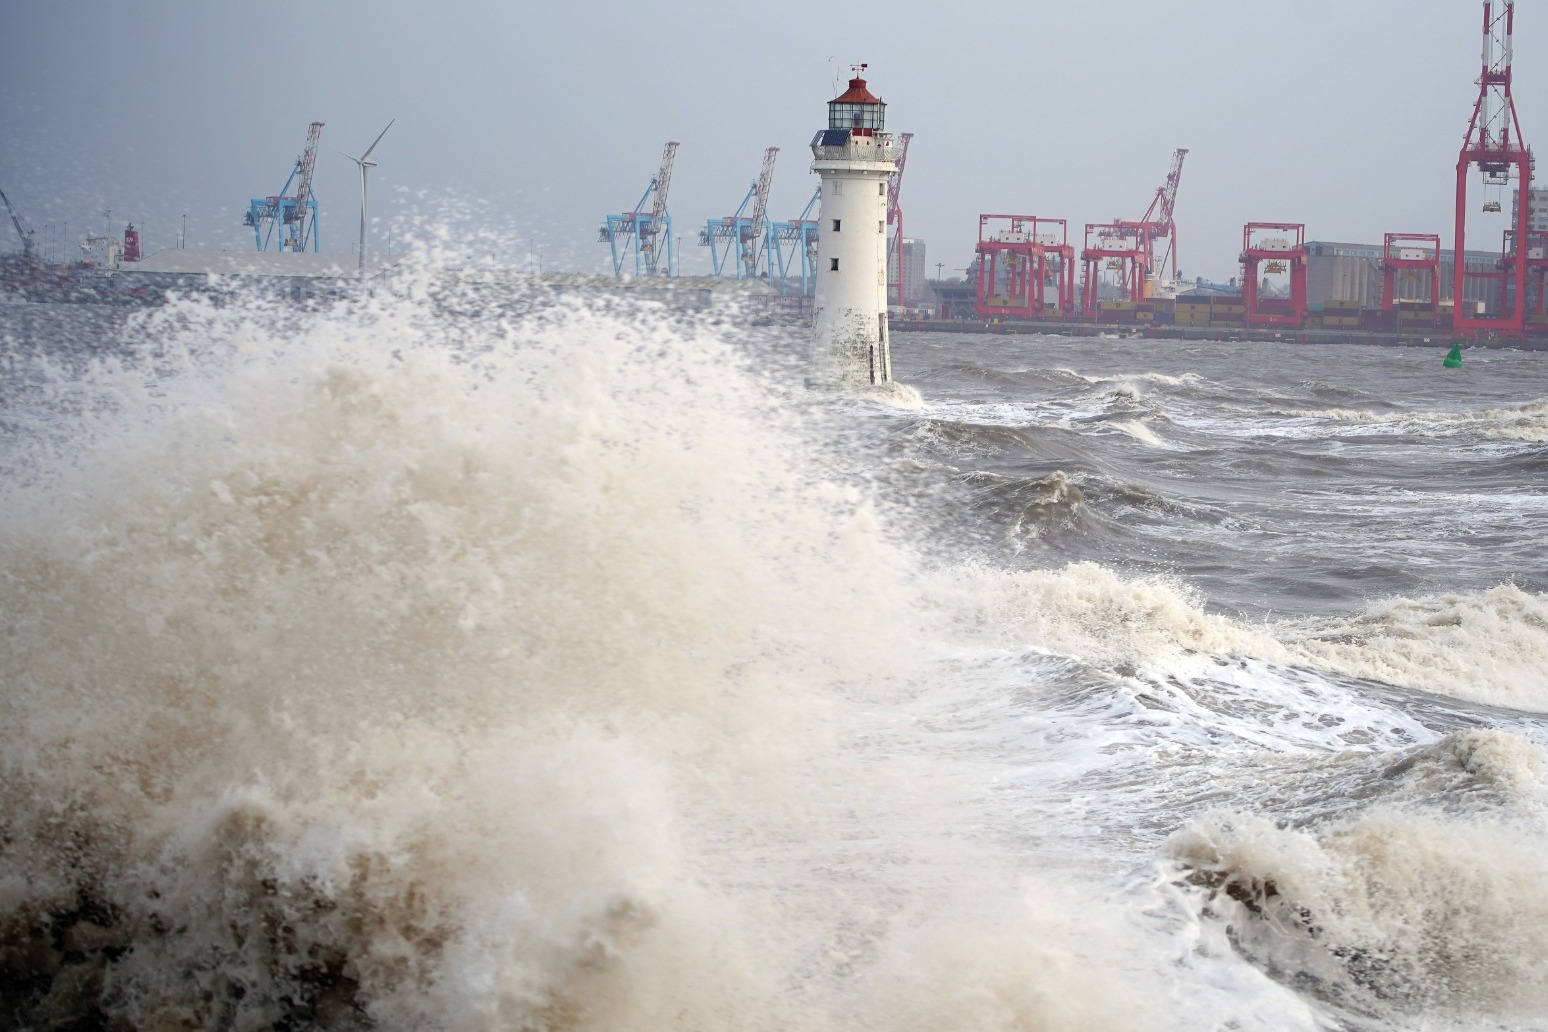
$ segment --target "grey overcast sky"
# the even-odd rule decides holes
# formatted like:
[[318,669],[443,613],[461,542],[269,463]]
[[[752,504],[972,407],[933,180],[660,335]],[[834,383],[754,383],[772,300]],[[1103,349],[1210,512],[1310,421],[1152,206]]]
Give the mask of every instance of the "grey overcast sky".
[[[1182,272],[1222,281],[1234,275],[1244,221],[1305,221],[1312,239],[1380,242],[1382,232],[1437,232],[1450,244],[1456,158],[1476,94],[1480,55],[1481,0],[975,0],[858,4],[822,0],[503,3],[331,0],[156,0],[11,0],[0,39],[0,185],[43,242],[104,230],[104,209],[142,226],[148,251],[173,245],[184,212],[190,248],[251,248],[241,217],[249,198],[278,192],[303,146],[308,122],[325,121],[316,178],[324,250],[350,251],[359,229],[356,170],[340,152],[359,153],[392,118],[370,185],[377,234],[403,242],[444,224],[455,246],[517,260],[540,251],[545,269],[602,272],[611,266],[596,231],[605,214],[631,209],[655,172],[665,140],[681,141],[669,198],[686,272],[708,272],[708,252],[694,243],[705,219],[732,213],[756,175],[765,146],[781,148],[769,208],[775,218],[796,218],[814,188],[808,145],[834,92],[835,71],[864,60],[872,89],[888,103],[888,128],[914,132],[902,193],[908,235],[926,239],[929,266],[951,276],[971,261],[980,211],[1067,218],[1076,244],[1084,223],[1139,216],[1164,178],[1174,147],[1189,147],[1177,208]],[[1548,132],[1548,0],[1521,0],[1516,13],[1516,102],[1527,141]],[[1470,221],[1469,242],[1496,244],[1499,228]],[[18,247],[11,227],[0,222],[0,250]]]

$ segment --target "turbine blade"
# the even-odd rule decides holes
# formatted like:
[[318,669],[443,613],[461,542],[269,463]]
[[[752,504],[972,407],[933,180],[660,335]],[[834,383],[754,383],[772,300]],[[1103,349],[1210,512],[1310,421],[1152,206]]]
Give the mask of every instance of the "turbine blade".
[[395,124],[395,119],[392,119],[362,156],[362,160],[369,157],[370,154],[385,135],[388,130]]

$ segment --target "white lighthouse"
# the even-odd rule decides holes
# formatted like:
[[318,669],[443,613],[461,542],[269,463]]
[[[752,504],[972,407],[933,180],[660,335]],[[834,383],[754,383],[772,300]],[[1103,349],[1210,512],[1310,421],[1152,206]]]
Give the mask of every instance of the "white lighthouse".
[[852,387],[889,382],[892,378],[887,323],[886,254],[886,209],[889,177],[896,172],[896,153],[891,135],[884,132],[885,104],[869,92],[861,75],[867,65],[861,64],[845,92],[829,103],[828,126],[813,137],[813,171],[822,177],[814,308],[814,331],[808,380],[811,386]]

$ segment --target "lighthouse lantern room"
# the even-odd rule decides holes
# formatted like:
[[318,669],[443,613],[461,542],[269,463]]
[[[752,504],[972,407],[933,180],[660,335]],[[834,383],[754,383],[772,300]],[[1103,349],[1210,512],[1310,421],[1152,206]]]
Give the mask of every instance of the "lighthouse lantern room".
[[862,75],[867,65],[857,65],[846,91],[829,103],[828,127],[812,138],[813,171],[822,178],[811,363],[808,380],[812,386],[855,387],[891,381],[887,320],[886,258],[886,213],[888,180],[897,170],[895,143],[885,129],[885,103],[870,93]]

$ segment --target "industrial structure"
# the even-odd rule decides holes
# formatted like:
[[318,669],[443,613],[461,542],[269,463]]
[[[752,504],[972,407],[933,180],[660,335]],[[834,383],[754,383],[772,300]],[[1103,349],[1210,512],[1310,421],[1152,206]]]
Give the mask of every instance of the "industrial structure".
[[[1179,284],[1175,206],[1186,149],[1175,150],[1170,170],[1141,219],[1086,224],[1080,304],[1065,322],[1252,329],[1347,330],[1420,335],[1439,333],[1495,338],[1548,334],[1548,190],[1532,189],[1534,159],[1521,131],[1512,90],[1514,7],[1512,0],[1482,0],[1483,49],[1478,91],[1456,166],[1455,236],[1448,250],[1436,233],[1387,233],[1380,245],[1307,240],[1303,222],[1249,222],[1244,226],[1239,277],[1228,284]],[[1030,216],[981,216],[976,259],[968,274],[975,287],[974,314],[997,320],[1046,320],[1056,307],[1037,298],[1036,251],[1023,227]],[[1469,199],[1469,179],[1475,166],[1482,176],[1484,214],[1504,213],[1503,192],[1510,193],[1510,223],[1494,248],[1468,248],[1467,220],[1480,205]]]
[[[1248,222],[1243,228],[1239,278],[1228,284],[1179,283],[1175,205],[1187,149],[1175,149],[1169,174],[1140,219],[1086,224],[1079,305],[1061,321],[1101,324],[1173,324],[1184,327],[1340,330],[1511,338],[1528,334],[1548,336],[1548,189],[1533,189],[1534,159],[1521,131],[1512,89],[1514,0],[1482,0],[1482,64],[1475,101],[1456,165],[1455,235],[1448,250],[1435,233],[1387,233],[1381,245],[1307,240],[1303,222]],[[1037,295],[1048,276],[1036,274],[1037,250],[1027,229],[1031,216],[983,216],[975,259],[967,273],[973,292],[972,315],[997,321],[1047,320],[1061,306]],[[1508,192],[1510,216],[1495,249],[1468,245],[1468,216],[1473,213],[1503,214]],[[1482,206],[1469,197],[1469,179],[1475,167],[1482,176]],[[966,317],[964,298],[955,299],[952,315]]]
[[1504,254],[1512,257],[1522,267],[1523,285],[1521,300],[1523,328],[1533,327],[1542,330],[1548,330],[1548,292],[1545,288],[1545,280],[1548,276],[1548,233],[1530,230],[1521,238],[1512,230],[1505,233]]
[[[1245,322],[1249,325],[1300,326],[1306,316],[1307,255],[1304,224],[1278,223],[1248,223],[1243,230],[1243,247],[1239,258],[1242,269],[1242,302]],[[1260,277],[1283,275],[1288,276],[1288,293],[1270,297],[1262,288]]]
[[982,316],[1028,318],[1066,318],[1074,311],[1074,248],[1068,243],[1066,220],[1024,215],[980,214],[977,249],[976,310]]
[[309,126],[306,144],[279,194],[251,200],[242,223],[254,229],[256,251],[266,251],[272,241],[278,251],[297,252],[308,250],[308,244],[314,252],[320,250],[320,230],[317,223],[317,204],[311,190],[318,143],[324,122],[312,122]]
[[[1176,241],[1177,235],[1174,212],[1184,159],[1189,151],[1185,147],[1174,150],[1172,163],[1168,175],[1140,219],[1132,223],[1139,231],[1139,246],[1143,256],[1145,296],[1173,296],[1178,278]],[[1160,271],[1169,264],[1171,274],[1164,280],[1160,280]],[[1118,225],[1131,225],[1120,219]]]
[[[1381,311],[1388,249],[1386,244],[1308,240],[1308,309],[1313,312],[1328,302],[1348,303],[1357,308]],[[1393,308],[1401,307],[1405,302],[1427,302],[1431,299],[1423,272],[1399,265],[1393,284]],[[1439,274],[1436,303],[1448,312],[1453,302],[1452,289],[1454,253],[1443,245],[1437,258]],[[1492,283],[1469,275],[1464,305],[1485,309],[1497,299]],[[1497,268],[1499,260],[1498,251],[1471,250],[1464,257],[1469,271],[1488,272]],[[1423,251],[1424,240],[1434,234],[1391,234],[1398,257],[1413,256],[1416,242]]]
[[[1533,189],[1534,159],[1521,130],[1513,95],[1514,0],[1478,0],[1482,9],[1482,61],[1475,99],[1456,163],[1454,237],[1447,243],[1439,233],[1387,232],[1380,244],[1308,239],[1305,222],[1247,222],[1243,227],[1238,276],[1228,284],[1180,283],[1176,207],[1187,148],[1175,148],[1168,171],[1139,217],[1086,223],[1078,254],[1065,218],[981,213],[973,263],[951,297],[955,314],[984,321],[1187,327],[1437,332],[1484,338],[1548,337],[1548,189]],[[812,139],[813,170],[822,181],[797,218],[775,222],[768,216],[777,147],[765,148],[761,170],[732,214],[700,223],[699,243],[710,248],[712,270],[722,297],[787,299],[769,308],[809,310],[813,318],[813,382],[845,386],[887,382],[891,377],[888,311],[917,304],[924,269],[923,242],[905,235],[901,189],[913,133],[886,133],[884,104],[869,91],[859,64],[845,91],[828,103],[828,125]],[[256,255],[247,274],[298,290],[299,280],[328,280],[337,264],[294,252],[321,252],[313,177],[323,122],[310,122],[305,145],[280,193],[251,199],[242,222],[253,229]],[[668,141],[660,165],[632,210],[605,216],[598,240],[610,246],[614,277],[646,280],[620,289],[688,293],[702,287],[649,280],[680,277],[668,197],[678,142]],[[78,268],[112,274],[139,257],[139,230],[110,226],[107,235],[90,237]],[[150,255],[141,280],[151,285],[213,279],[233,264],[225,260]],[[0,191],[27,266],[41,265],[38,243],[31,228]],[[361,159],[361,241],[356,255],[364,276],[368,150]],[[18,256],[6,256],[14,280]]]
[[22,243],[24,263],[29,266],[33,265],[36,260],[35,231],[24,226],[23,221],[6,195],[0,189],[0,201],[3,201],[10,219]]
[[[1175,206],[1186,149],[1175,150],[1170,171],[1140,219],[1086,224],[1080,258],[1082,269],[1079,307],[1074,300],[1075,255],[1068,238],[1067,220],[1023,215],[981,214],[975,260],[967,275],[974,285],[974,312],[993,318],[1071,318],[1078,313],[1089,319],[1104,309],[1127,310],[1148,298],[1175,294],[1177,271]],[[1171,277],[1162,281],[1156,273],[1169,266]]]
[[771,249],[777,268],[774,282],[779,294],[786,297],[811,298],[815,291],[818,251],[819,222],[812,216],[820,204],[821,188],[820,184],[796,220],[772,223],[769,230]]
[[[767,220],[767,206],[778,147],[770,147],[765,150],[760,175],[754,181],[733,215],[708,221],[706,228],[700,232],[699,245],[710,247],[713,270],[716,277],[729,276],[738,280],[767,278],[772,274],[774,237]],[[753,204],[751,213],[746,212],[749,204]]]
[[359,235],[357,247],[357,276],[363,284],[368,279],[367,262],[368,227],[368,178],[369,170],[378,164],[369,158],[395,122],[393,118],[360,157],[345,155],[357,164],[360,192],[360,206]]
[[[1512,94],[1513,0],[1506,0],[1497,11],[1493,0],[1484,0],[1482,62],[1478,93],[1457,164],[1453,281],[1453,297],[1464,297],[1469,277],[1483,278],[1494,284],[1500,300],[1492,312],[1485,314],[1468,311],[1464,305],[1455,312],[1454,327],[1457,331],[1490,331],[1519,335],[1525,328],[1527,255],[1509,250],[1513,243],[1527,243],[1533,158],[1522,137]],[[1470,272],[1462,257],[1465,251],[1469,173],[1474,164],[1480,169],[1484,185],[1513,189],[1514,230],[1506,235],[1498,268],[1485,272]],[[1497,200],[1485,201],[1484,210],[1498,212],[1503,207]]]
[[1393,312],[1398,297],[1400,283],[1411,287],[1420,284],[1418,299],[1433,304],[1440,302],[1441,286],[1441,242],[1437,234],[1386,233],[1384,239],[1380,266],[1382,273],[1382,288],[1380,311]]
[[1086,224],[1081,260],[1083,264],[1082,297],[1082,311],[1089,313],[1097,309],[1102,279],[1106,274],[1116,287],[1117,299],[1136,303],[1143,299],[1148,278],[1148,248],[1144,238],[1144,231],[1139,223],[1119,221],[1105,224]]
[[653,177],[633,210],[619,214],[607,215],[599,234],[599,241],[610,244],[615,277],[624,275],[625,264],[632,255],[633,275],[640,276],[676,276],[677,256],[673,241],[671,219],[667,209],[667,199],[678,142],[670,140],[664,147],[659,172]]
[[897,149],[891,135],[885,132],[885,104],[867,89],[864,64],[856,66],[847,90],[829,103],[827,128],[818,131],[812,141],[813,169],[821,178],[821,200],[811,362],[807,381],[814,386],[847,387],[881,384],[891,381],[886,275],[888,183],[897,170]]
[[913,133],[905,132],[898,134],[896,169],[889,177],[887,187],[887,224],[891,230],[887,254],[887,270],[889,295],[897,306],[902,307],[908,303],[906,288],[903,273],[903,214],[899,201],[903,175],[909,146]]

